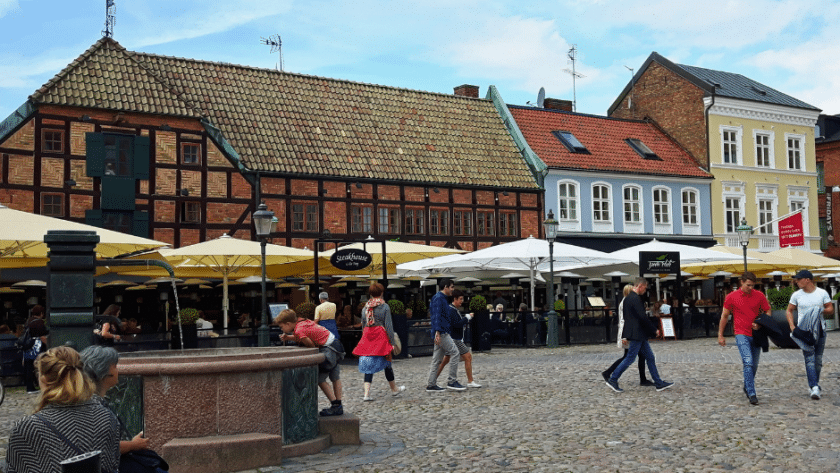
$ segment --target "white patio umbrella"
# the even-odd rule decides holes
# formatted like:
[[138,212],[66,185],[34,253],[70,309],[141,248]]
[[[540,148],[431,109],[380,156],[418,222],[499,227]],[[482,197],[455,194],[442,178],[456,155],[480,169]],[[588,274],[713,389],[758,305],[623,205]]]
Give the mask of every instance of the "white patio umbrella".
[[721,261],[733,259],[732,255],[709,249],[661,241],[654,239],[649,242],[609,253],[609,255],[619,259],[631,261],[637,264],[639,263],[639,252],[679,252],[681,265],[689,263],[699,263],[713,261]]

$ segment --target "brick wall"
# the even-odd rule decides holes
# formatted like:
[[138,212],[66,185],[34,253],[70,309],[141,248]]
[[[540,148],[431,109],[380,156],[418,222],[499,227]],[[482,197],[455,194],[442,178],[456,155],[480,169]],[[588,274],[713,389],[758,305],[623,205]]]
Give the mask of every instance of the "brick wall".
[[[651,118],[689,152],[697,162],[707,168],[706,155],[706,129],[703,100],[704,91],[654,61],[650,65],[633,87],[632,93],[628,93],[610,116],[621,118],[638,119]],[[628,108],[628,101],[632,98],[632,108]]]
[[34,120],[29,120],[16,132],[1,143],[0,142],[0,147],[29,151],[34,151],[34,133],[35,125]]
[[62,188],[64,185],[64,160],[57,158],[42,158],[41,163],[41,186],[47,187]]
[[235,223],[240,216],[249,209],[249,204],[218,203],[214,202],[208,202],[205,210],[207,223]]
[[159,195],[164,195],[173,196],[176,192],[176,179],[177,171],[174,169],[168,169],[159,168],[155,169],[156,179],[156,186],[155,193]]
[[86,195],[70,195],[70,213],[69,217],[74,218],[85,218],[85,211],[93,208],[93,197]]
[[207,176],[207,197],[223,198],[227,196],[228,189],[227,186],[227,174],[218,172],[209,172]]
[[185,189],[189,191],[189,196],[194,197],[198,197],[202,195],[202,185],[201,172],[197,171],[181,170],[181,189]]
[[78,156],[86,156],[86,133],[95,131],[95,127],[93,123],[75,122],[76,121],[70,123],[70,131],[71,135],[70,140],[71,154]]
[[157,163],[166,164],[175,164],[177,161],[177,135],[175,132],[159,131],[156,134],[155,146],[156,158],[155,157]]
[[379,185],[378,188],[378,200],[387,200],[400,201],[400,190],[399,186]]
[[25,156],[10,154],[9,157],[8,184],[33,185],[34,175],[34,167],[33,158],[30,156]]

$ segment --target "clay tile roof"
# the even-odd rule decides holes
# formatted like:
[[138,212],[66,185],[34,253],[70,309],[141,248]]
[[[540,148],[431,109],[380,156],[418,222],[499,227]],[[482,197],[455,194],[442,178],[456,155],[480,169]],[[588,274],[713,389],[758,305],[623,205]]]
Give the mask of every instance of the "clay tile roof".
[[[488,100],[411,90],[213,62],[129,52],[110,39],[101,40],[31,97],[38,102],[174,115],[201,116],[220,131],[239,156],[242,164],[249,169],[269,172],[438,184],[538,189],[538,185],[492,103]],[[117,87],[125,87],[125,93],[117,93]]]
[[[550,168],[589,171],[613,172],[680,177],[709,178],[713,177],[701,169],[688,153],[663,132],[650,123],[636,120],[626,120],[530,107],[508,106],[520,130],[531,148]],[[554,135],[552,131],[569,131],[588,149],[589,154],[572,152]],[[625,139],[639,139],[662,160],[646,159],[632,149]]]
[[102,38],[63,70],[29,97],[33,102],[43,104],[62,105],[130,112],[136,112],[197,118],[201,116],[199,111],[172,92],[171,88],[134,59],[133,55],[113,40],[106,38]]

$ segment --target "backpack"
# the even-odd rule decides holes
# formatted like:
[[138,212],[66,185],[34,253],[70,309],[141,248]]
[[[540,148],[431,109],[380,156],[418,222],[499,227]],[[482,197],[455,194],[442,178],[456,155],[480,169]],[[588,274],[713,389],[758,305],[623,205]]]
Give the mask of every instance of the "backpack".
[[35,339],[31,335],[29,326],[27,326],[24,332],[20,338],[16,342],[16,346],[24,351],[30,350],[35,344]]

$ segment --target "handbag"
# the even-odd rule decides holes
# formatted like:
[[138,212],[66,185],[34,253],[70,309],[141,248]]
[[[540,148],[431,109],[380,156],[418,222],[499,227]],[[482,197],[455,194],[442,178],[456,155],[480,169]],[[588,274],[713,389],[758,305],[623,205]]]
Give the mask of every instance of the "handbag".
[[35,338],[31,337],[30,328],[27,326],[24,332],[20,338],[16,342],[17,346],[24,351],[31,349],[35,343]]
[[391,352],[393,356],[397,356],[401,353],[402,349],[401,341],[399,337],[395,335],[395,338],[393,343],[392,344],[392,348]]
[[168,463],[154,451],[149,449],[141,449],[128,452],[120,456],[120,473],[157,473],[160,471],[168,471],[169,467]]

